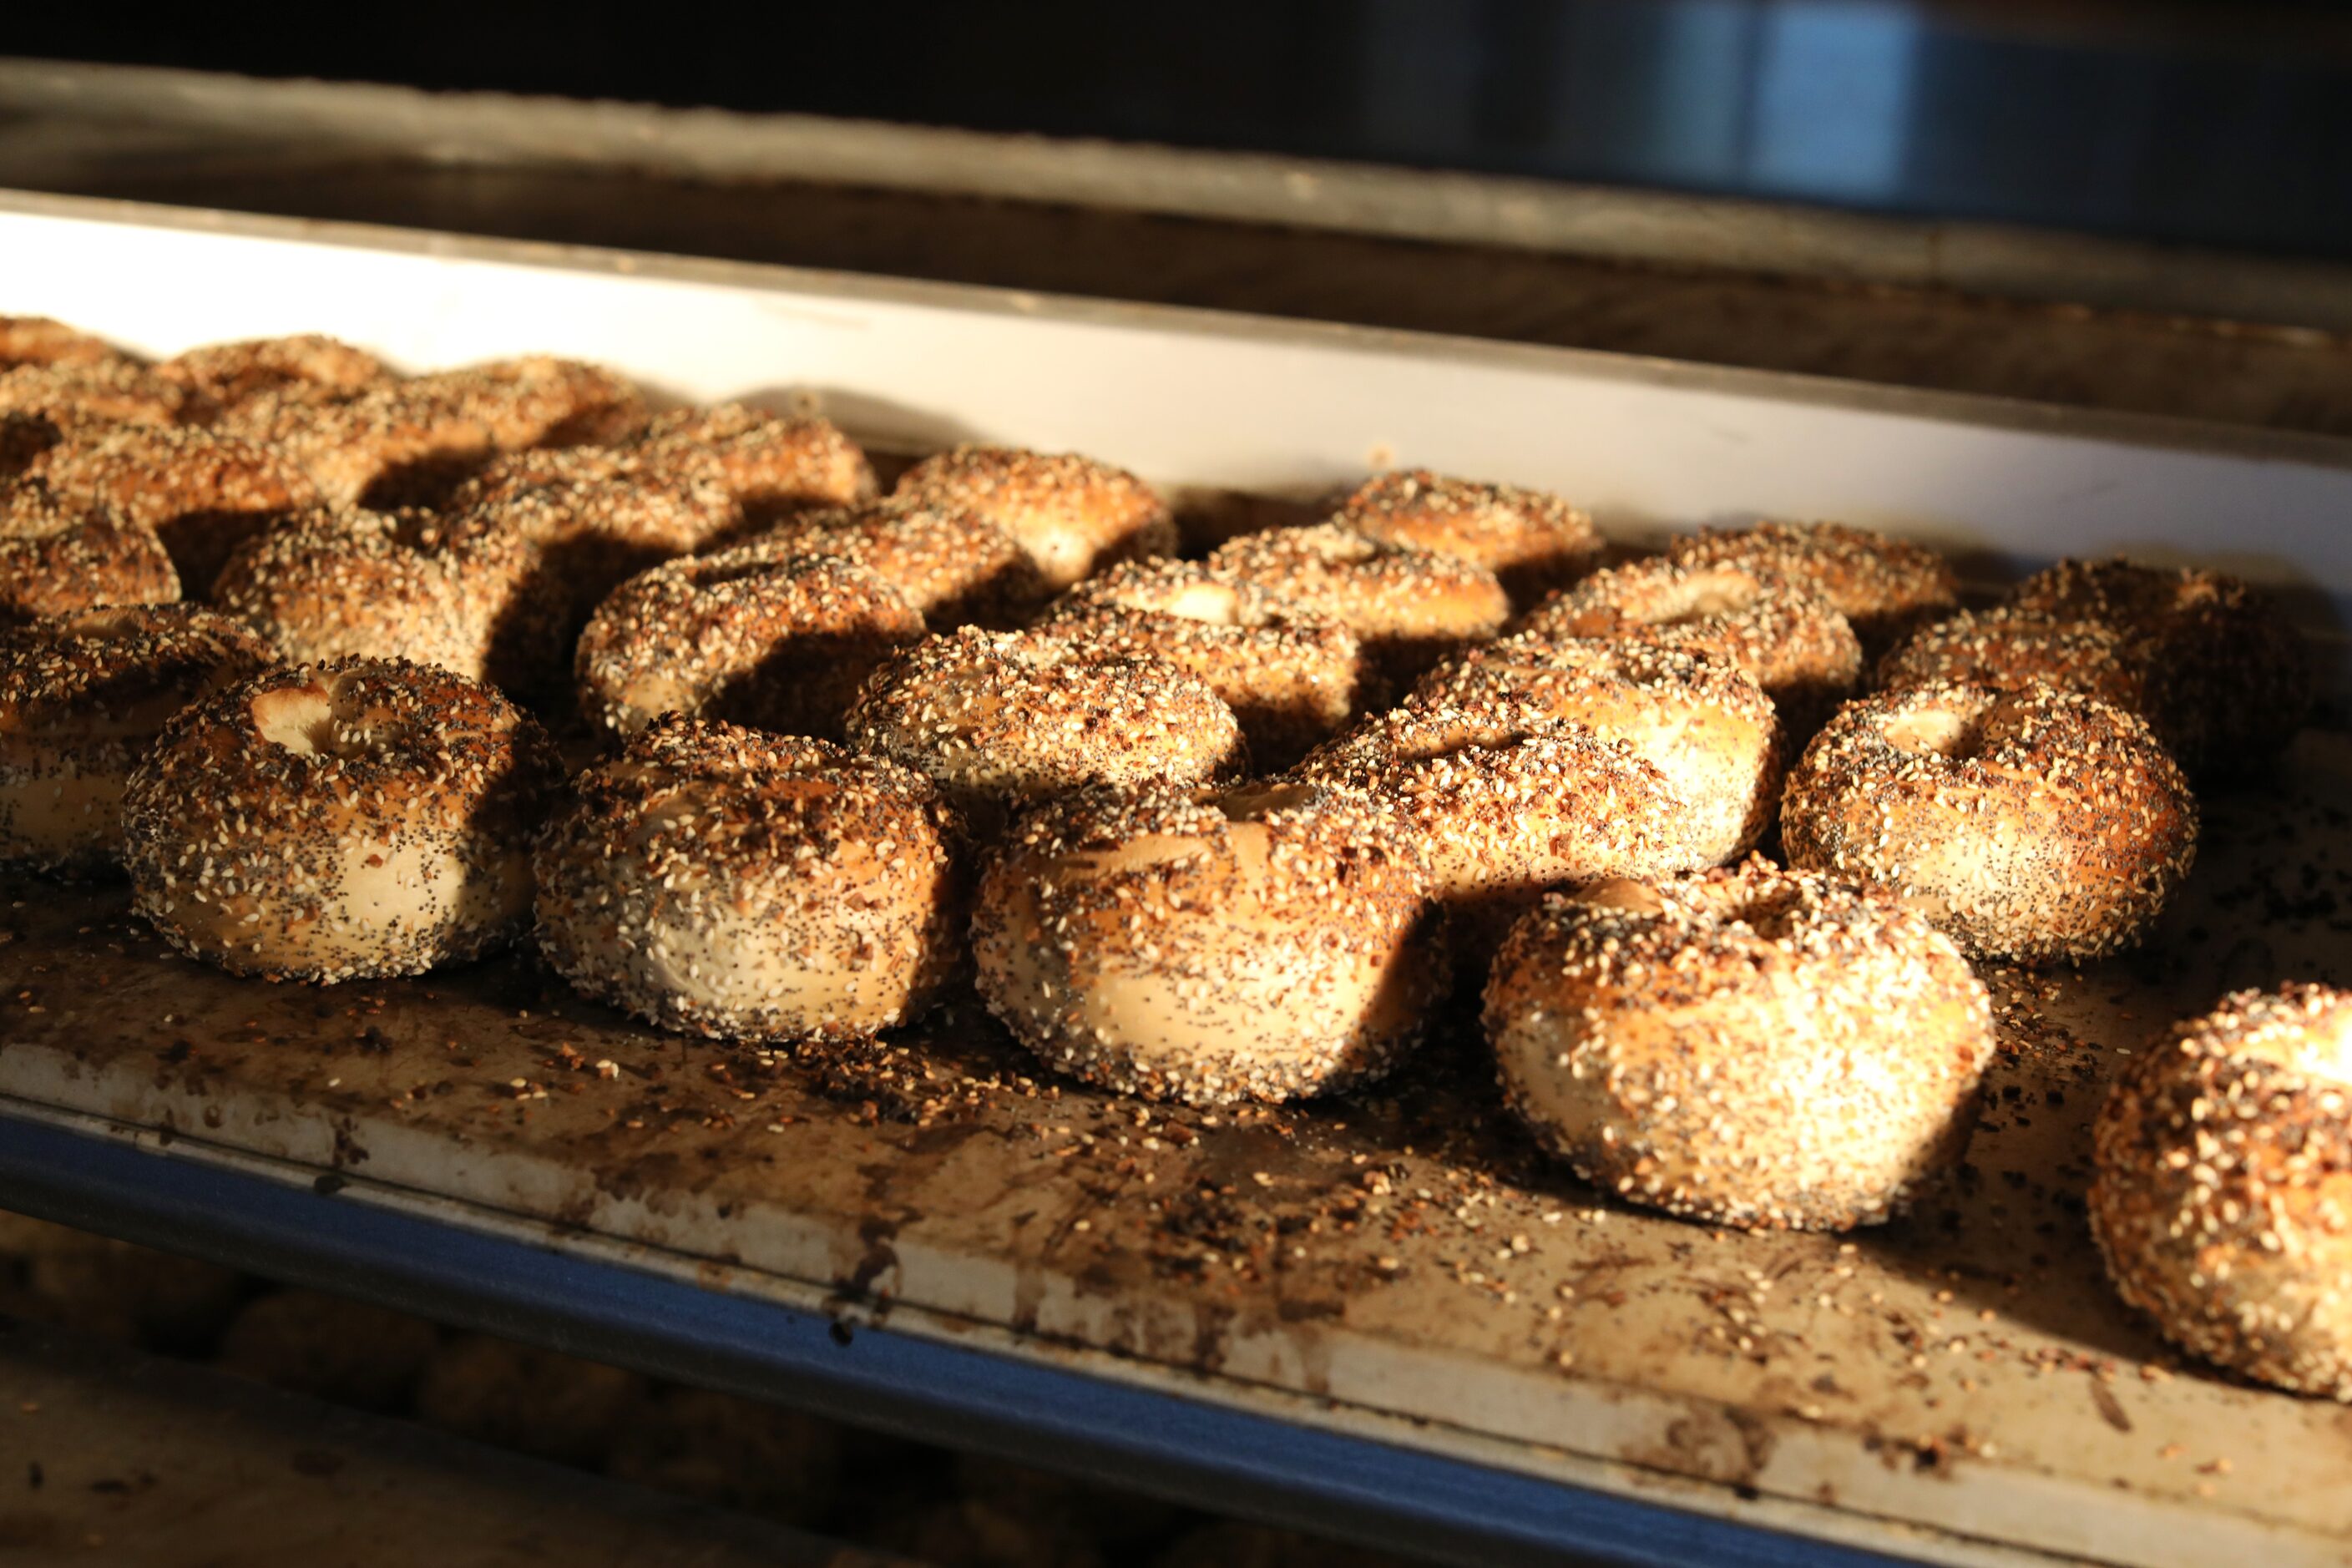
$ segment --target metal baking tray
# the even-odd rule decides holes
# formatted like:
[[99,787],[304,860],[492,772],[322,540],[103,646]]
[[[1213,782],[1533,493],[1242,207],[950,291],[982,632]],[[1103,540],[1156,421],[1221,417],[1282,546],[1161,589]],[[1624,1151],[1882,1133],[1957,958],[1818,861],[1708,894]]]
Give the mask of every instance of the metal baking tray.
[[[2226,987],[2339,969],[2352,739],[2315,731],[2271,782],[2210,799],[2204,860],[2147,954],[2077,972],[1991,973],[2005,1043],[1964,1177],[1906,1221],[1847,1237],[1725,1234],[1625,1208],[1542,1162],[1503,1116],[1466,1017],[1370,1097],[1223,1116],[1120,1100],[1042,1075],[969,1003],[874,1049],[762,1053],[650,1033],[580,1000],[521,956],[408,981],[318,988],[247,984],[169,955],[110,889],[0,880],[0,1203],[646,1366],[1369,1539],[1483,1560],[1572,1551],[1623,1561],[1843,1562],[1882,1553],[1952,1563],[2352,1561],[2351,1416],[2176,1361],[2105,1289],[2080,1216],[2086,1122],[2115,1059]],[[2331,638],[2352,588],[2352,447],[1676,364],[720,264],[49,198],[0,197],[0,309],[53,314],[152,353],[247,334],[324,329],[417,366],[541,350],[606,360],[670,395],[819,406],[886,449],[977,437],[1095,452],[1170,483],[1306,495],[1388,462],[1567,489],[1622,535],[1762,514],[1843,516],[1938,542],[1993,575],[2071,550],[2210,559],[2274,584],[2314,634]]]

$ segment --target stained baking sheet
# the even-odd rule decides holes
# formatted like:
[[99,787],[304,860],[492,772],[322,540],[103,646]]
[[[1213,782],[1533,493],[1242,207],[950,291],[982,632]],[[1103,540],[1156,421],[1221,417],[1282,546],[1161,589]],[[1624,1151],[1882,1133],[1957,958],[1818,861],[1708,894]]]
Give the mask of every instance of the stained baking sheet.
[[[1466,1022],[1373,1096],[1302,1109],[1218,1114],[1147,1107],[1045,1079],[970,1004],[873,1049],[761,1053],[652,1034],[578,1000],[527,959],[332,990],[245,984],[169,955],[127,916],[120,889],[0,886],[0,1089],[13,1114],[134,1137],[169,1155],[331,1184],[461,1226],[524,1228],[558,1251],[626,1248],[631,1265],[1104,1379],[1714,1515],[1951,1561],[2341,1562],[2352,1555],[2352,1416],[2174,1362],[2101,1283],[2080,1214],[2085,1121],[2118,1057],[2230,985],[2334,975],[2345,949],[2347,739],[2313,733],[2273,782],[2209,800],[2205,858],[2147,955],[2077,973],[1991,974],[2005,1040],[1968,1172],[1908,1221],[1847,1238],[1725,1234],[1625,1209],[1542,1162],[1503,1117]],[[1752,376],[656,261],[340,233],[288,239],[284,225],[0,211],[0,297],[160,350],[239,332],[324,328],[420,364],[536,348],[605,357],[683,395],[813,392],[856,429],[910,446],[968,432],[1095,449],[1169,479],[1282,489],[1323,484],[1385,457],[1609,496],[1621,524],[1791,510],[1858,515],[2029,560],[2063,549],[2221,539],[2224,559],[2292,561],[2312,613],[2352,584],[2344,543],[2322,526],[2352,494],[2336,454],[1933,399],[1904,400]],[[208,282],[165,303],[127,280],[158,272]]]

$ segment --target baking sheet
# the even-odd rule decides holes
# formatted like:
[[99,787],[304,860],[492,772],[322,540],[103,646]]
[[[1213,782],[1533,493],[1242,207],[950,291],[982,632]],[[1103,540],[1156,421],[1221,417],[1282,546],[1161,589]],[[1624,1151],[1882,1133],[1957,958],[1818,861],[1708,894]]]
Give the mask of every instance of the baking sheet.
[[[2232,984],[2338,976],[2352,740],[2311,734],[2274,784],[2210,800],[2205,857],[2149,956],[2050,976],[1991,975],[2006,1044],[1966,1178],[1906,1222],[1848,1238],[1723,1234],[1623,1208],[1542,1163],[1502,1117],[1475,1040],[1460,1028],[1369,1100],[1227,1116],[1143,1107],[1045,1079],[969,1005],[874,1049],[761,1054],[650,1034],[578,1000],[526,959],[331,990],[244,984],[169,955],[124,913],[121,890],[0,883],[0,1091],[26,1110],[145,1131],[185,1158],[254,1157],[424,1205],[450,1200],[594,1244],[647,1245],[736,1288],[803,1293],[925,1333],[982,1332],[1021,1353],[1339,1426],[1371,1417],[1402,1440],[1735,1517],[1749,1515],[1952,1561],[2015,1561],[2018,1552],[2148,1563],[2352,1560],[2352,1415],[2173,1363],[2105,1289],[2080,1215],[2084,1124],[2117,1056]],[[1163,479],[1277,487],[1328,482],[1373,454],[1540,484],[1613,473],[1619,522],[1786,509],[1859,515],[2024,556],[2128,542],[2221,537],[2296,553],[2309,612],[2352,584],[2345,543],[2319,527],[2352,493],[2333,452],[2203,440],[1929,398],[1894,411],[1769,378],[997,298],[606,257],[536,268],[508,247],[341,234],[289,243],[280,224],[152,227],[0,211],[0,297],[162,351],[209,337],[325,328],[421,364],[535,348],[604,356],[691,397],[813,388],[855,428],[913,445],[965,431],[1097,450]],[[125,281],[157,268],[211,283],[166,301]]]

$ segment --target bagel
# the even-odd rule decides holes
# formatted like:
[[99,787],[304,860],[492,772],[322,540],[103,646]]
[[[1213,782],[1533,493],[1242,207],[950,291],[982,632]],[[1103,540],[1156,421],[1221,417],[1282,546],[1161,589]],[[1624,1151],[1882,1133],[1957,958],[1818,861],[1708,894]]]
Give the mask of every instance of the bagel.
[[1272,530],[1231,540],[1211,553],[1207,563],[1217,571],[1271,591],[1306,610],[1335,619],[1353,632],[1384,680],[1403,684],[1462,646],[1494,637],[1509,618],[1510,598],[1494,574],[1472,563],[1405,545],[1377,541],[1334,523]]
[[922,460],[900,478],[895,494],[977,514],[1003,529],[1030,554],[1046,585],[1058,591],[1116,560],[1174,554],[1179,542],[1171,512],[1156,490],[1131,473],[1076,454],[1048,454],[1005,447],[965,445]]
[[98,508],[62,500],[41,479],[9,485],[0,481],[0,624],[104,606],[173,603],[180,598],[181,584],[168,554],[152,530]]
[[824,743],[670,713],[630,738],[621,754],[580,776],[573,803],[551,823],[536,853],[538,941],[550,963],[582,993],[664,1027],[725,1038],[764,1040],[855,1038],[919,1019],[962,963],[963,897],[954,854],[960,826],[929,783],[909,770]]
[[0,861],[71,875],[97,872],[119,861],[122,838],[121,804],[127,777],[173,713],[213,690],[258,673],[274,660],[268,644],[234,620],[194,607],[175,605],[81,610],[14,627],[0,627]]
[[1497,703],[1521,701],[1625,746],[1661,772],[1684,804],[1696,866],[1727,863],[1748,850],[1771,825],[1778,804],[1782,765],[1782,728],[1774,705],[1751,678],[1717,657],[1637,643],[1545,638],[1520,635],[1475,646],[1432,670],[1407,694],[1405,707],[1482,710]]
[[786,518],[756,537],[800,553],[833,555],[872,572],[898,590],[935,630],[950,630],[968,624],[1005,630],[1025,622],[1051,593],[1032,559],[1003,530],[976,514],[923,501],[894,497],[845,508],[803,510]]
[[1551,493],[1520,487],[1441,477],[1421,468],[1378,474],[1347,497],[1330,521],[1371,539],[1415,547],[1469,562],[1496,574],[1515,604],[1529,604],[1596,568],[1605,547],[1589,515]]
[[1712,530],[1679,536],[1667,546],[1668,559],[1688,566],[1761,564],[1810,586],[1846,617],[1867,654],[1881,654],[1918,626],[1951,615],[1958,607],[1958,581],[1950,563],[1936,551],[1874,531],[1839,523],[1766,521],[1738,530]]
[[377,356],[332,337],[313,333],[208,343],[161,361],[153,368],[158,376],[188,389],[193,405],[210,418],[262,393],[289,387],[320,395],[348,395],[393,382],[396,376]]
[[843,508],[871,500],[877,491],[875,473],[865,453],[832,421],[814,416],[780,417],[739,403],[679,410],[654,417],[635,441],[635,447],[657,463],[673,454],[715,458],[722,479],[746,520],[757,525],[807,508]]
[[2326,985],[2305,984],[2230,994],[2214,1012],[2179,1024],[2157,1047],[2134,1053],[2122,1066],[2095,1123],[2087,1216],[2111,1279],[2126,1302],[2147,1314],[2166,1338],[2214,1363],[2285,1390],[2352,1402],[2352,1298],[2344,1288],[2352,1266],[2352,994]]
[[1447,979],[1443,954],[1423,931],[1423,876],[1415,857],[1367,801],[1317,785],[1267,784],[1218,792],[1155,785],[1130,795],[1085,791],[1041,807],[1016,824],[988,869],[977,902],[971,934],[982,996],[1019,1039],[1054,1068],[1117,1091],[1209,1105],[1239,1100],[1278,1100],[1344,1089],[1385,1073],[1416,1040]]
[[178,951],[239,974],[334,982],[422,973],[500,948],[528,927],[531,904],[530,841],[562,780],[559,757],[540,727],[492,689],[448,672],[395,659],[341,659],[317,666],[279,668],[217,691],[174,716],[123,791],[124,858],[132,879],[133,905]]
[[1916,688],[1849,702],[1817,736],[1790,772],[1782,801],[1782,841],[1790,863],[1895,890],[1973,955],[2035,965],[2097,957],[2129,946],[2143,936],[2194,861],[2198,807],[2178,767],[2139,718],[2098,700],[2040,686],[2011,690],[1948,684]]
[[127,361],[130,357],[100,338],[46,317],[0,315],[0,371],[20,365],[82,364]]
[[1160,660],[1108,657],[1050,635],[964,629],[916,642],[878,667],[845,721],[847,737],[859,749],[902,763],[929,776],[984,837],[1002,826],[1011,805],[1088,785],[1133,790],[1150,784],[1198,784],[1234,778],[1247,771],[1247,752],[1233,711],[1201,678]]
[[1881,894],[1758,860],[1653,884],[1609,881],[1547,902],[1511,931],[1486,982],[1484,1017],[1507,1103],[1544,1146],[1588,1180],[1628,1200],[1690,1218],[1750,1228],[1843,1229],[1886,1220],[1960,1158],[1974,1121],[1980,1080],[1997,1048],[1989,995],[1955,946],[1919,917]]
[[513,585],[518,594],[566,605],[575,631],[605,595],[628,578],[662,562],[706,548],[736,528],[739,513],[712,458],[691,466],[672,456],[656,462],[631,450],[584,447],[522,452],[498,459],[461,484],[446,500],[443,537],[453,548],[468,549],[485,533],[509,533],[537,550],[533,565]]
[[1706,862],[1693,837],[1689,810],[1663,773],[1623,744],[1556,718],[1534,701],[1499,700],[1478,707],[1404,707],[1370,716],[1307,756],[1288,776],[1367,794],[1429,860],[1431,894],[1458,921],[1473,955],[1490,953],[1513,919],[1552,887],[1608,877],[1664,875]]
[[1270,771],[1287,765],[1343,725],[1359,706],[1365,677],[1358,638],[1337,620],[1295,606],[1280,595],[1202,563],[1160,561],[1121,563],[1069,590],[1037,623],[1040,629],[1118,656],[1160,658],[1201,676],[1234,710],[1257,764]]
[[838,740],[843,716],[870,674],[888,654],[924,637],[923,616],[881,577],[846,561],[757,542],[714,554],[670,561],[629,579],[609,595],[592,616],[577,645],[576,679],[583,714],[592,724],[627,736],[668,710],[788,733]]
[[268,446],[198,427],[136,425],[68,434],[27,469],[63,498],[152,529],[169,552],[184,591],[194,597],[206,597],[224,563],[239,544],[272,523],[320,500],[316,487],[299,465]]
[[297,514],[241,545],[213,584],[212,604],[264,634],[288,662],[314,664],[342,658],[404,658],[475,679],[510,684],[549,651],[557,630],[543,618],[526,625],[525,607],[503,585],[532,564],[530,549],[508,535],[484,535],[462,552],[439,546],[436,521],[416,512],[391,515],[348,508],[314,508]]
[[2225,774],[2255,765],[2282,752],[2309,717],[2314,700],[2311,656],[2303,639],[2273,600],[2236,578],[2208,571],[2144,566],[2118,559],[2092,561],[2069,558],[2020,584],[2012,602],[2021,612],[2109,626],[2131,646],[2148,674],[2149,689],[2143,712],[2191,773]]
[[170,425],[184,417],[192,402],[186,389],[158,375],[148,367],[124,357],[93,360],[20,363],[11,368],[0,368],[0,414],[25,413],[118,423]]
[[1855,687],[1861,672],[1862,650],[1852,627],[1826,598],[1799,581],[1763,564],[1688,566],[1660,557],[1602,569],[1547,600],[1515,625],[1514,629],[1550,638],[1580,637],[1634,640],[1723,658],[1750,675],[1776,702],[1791,734],[1805,734]]

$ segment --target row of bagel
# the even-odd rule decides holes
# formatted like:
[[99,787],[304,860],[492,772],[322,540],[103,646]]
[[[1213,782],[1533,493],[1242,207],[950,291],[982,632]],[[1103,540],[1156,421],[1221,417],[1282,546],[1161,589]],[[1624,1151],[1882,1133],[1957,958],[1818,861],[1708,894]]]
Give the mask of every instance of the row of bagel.
[[[1579,1172],[1633,1200],[1723,1223],[1837,1228],[1887,1217],[1959,1157],[1993,1034],[1969,957],[2041,963],[2095,956],[2138,941],[2190,864],[2197,825],[2188,777],[2255,766],[2303,721],[2303,650],[2242,584],[2116,563],[2063,563],[1989,610],[1959,611],[1948,566],[1917,547],[1827,524],[1693,535],[1662,556],[1608,565],[1588,519],[1553,496],[1412,472],[1379,476],[1318,524],[1234,538],[1202,561],[1173,560],[1168,509],[1142,480],[1087,458],[969,447],[918,465],[886,499],[856,449],[824,422],[730,408],[645,415],[593,367],[534,364],[324,390],[287,376],[206,393],[207,423],[142,421],[0,390],[15,469],[0,508],[0,553],[30,542],[51,571],[10,574],[18,626],[0,636],[0,850],[56,869],[127,864],[136,906],[181,949],[238,972],[327,980],[415,972],[490,951],[526,931],[576,986],[656,1023],[730,1038],[836,1038],[909,1023],[966,972],[1018,1037],[1060,1068],[1122,1090],[1205,1101],[1339,1091],[1388,1069],[1456,987],[1486,971],[1486,1021],[1512,1105]],[[2135,1300],[2190,1277],[2177,1335],[2246,1366],[2324,1319],[2246,1316],[2242,1291],[2177,1264],[2189,1212],[2228,1214],[2251,1254],[2288,1258],[2274,1205],[2214,1204],[2203,1125],[2145,1085],[2102,1121],[2099,1233]],[[277,446],[318,493],[273,515],[196,507],[163,521],[75,478],[97,467],[131,501],[190,486],[153,461],[229,426],[300,433]],[[215,608],[155,605],[100,584],[61,537],[144,527]],[[2308,989],[2233,1002],[2148,1062],[2194,1076],[2244,1064],[2244,1016],[2334,1018],[2332,993]],[[542,705],[572,698],[615,749],[568,783],[556,745],[509,693]],[[520,398],[531,413],[459,452],[433,442]],[[2326,1358],[2273,1380],[2329,1387]],[[1789,869],[1747,855],[1777,834]]]

